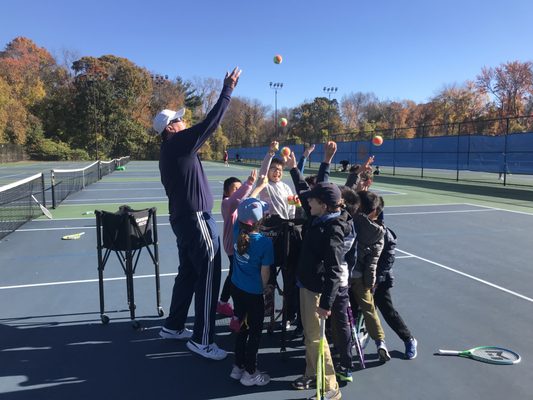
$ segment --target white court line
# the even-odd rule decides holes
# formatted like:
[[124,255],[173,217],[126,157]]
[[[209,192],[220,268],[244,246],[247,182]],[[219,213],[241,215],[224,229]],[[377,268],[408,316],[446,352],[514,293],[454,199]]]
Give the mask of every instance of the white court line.
[[[70,230],[91,229],[96,229],[96,226],[79,226],[77,227],[65,227],[43,228],[35,228],[19,229],[13,232],[30,232],[49,231]],[[166,222],[168,223],[157,223],[157,226],[170,226],[170,223]],[[223,221],[221,220],[215,220],[216,223],[223,223]]]
[[395,249],[409,256],[416,258],[420,260],[455,273],[473,280],[491,287],[507,293],[517,297],[528,301],[533,303],[533,299],[510,290],[485,280],[463,272],[453,268],[444,265],[430,260],[399,249]]
[[[165,196],[154,196],[150,197],[135,197],[135,202],[137,202],[145,200],[153,200],[160,201],[167,200],[169,199]],[[101,201],[120,202],[124,202],[124,197],[120,198],[102,198],[94,199],[92,200]],[[67,199],[62,202],[62,205],[65,205],[65,203],[69,203],[80,202],[86,203],[92,199]],[[95,203],[98,204],[100,203]]]
[[524,211],[509,210],[501,208],[491,207],[482,205],[478,205],[467,203],[463,203],[466,205],[470,205],[484,208],[497,211],[503,211],[525,215],[533,215],[533,213],[524,212]]
[[497,210],[487,209],[471,209],[469,210],[459,210],[437,211],[416,212],[400,213],[384,213],[385,217],[391,216],[404,215],[416,215],[437,214],[444,214],[459,213],[480,212],[496,211]]

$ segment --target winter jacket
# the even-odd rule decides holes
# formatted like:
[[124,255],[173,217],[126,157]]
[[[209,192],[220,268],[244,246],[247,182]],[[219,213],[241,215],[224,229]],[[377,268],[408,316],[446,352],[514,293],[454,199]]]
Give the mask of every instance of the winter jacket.
[[311,216],[304,227],[304,237],[297,270],[297,277],[300,284],[310,291],[321,294],[319,307],[325,310],[330,310],[340,287],[340,282],[344,260],[344,249],[345,237],[349,235],[352,230],[352,219],[344,209],[340,213],[328,214],[322,217]]
[[376,282],[376,277],[377,263],[383,249],[385,229],[377,223],[370,220],[364,213],[358,213],[354,219],[354,225],[356,233],[357,251],[355,267],[352,269],[351,278],[358,278],[362,277],[366,287],[373,287]]
[[389,288],[393,286],[394,277],[392,272],[392,268],[395,260],[395,250],[397,243],[397,237],[395,233],[388,227],[384,226],[385,230],[384,241],[383,249],[378,261],[376,275],[377,273],[377,283],[381,285],[381,284],[385,284]]

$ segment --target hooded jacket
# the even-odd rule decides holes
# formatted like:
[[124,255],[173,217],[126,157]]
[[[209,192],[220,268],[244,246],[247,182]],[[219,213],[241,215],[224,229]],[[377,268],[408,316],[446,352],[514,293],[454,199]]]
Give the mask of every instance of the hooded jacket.
[[354,224],[356,235],[356,243],[357,249],[355,266],[351,273],[351,278],[363,278],[366,287],[372,287],[376,282],[376,274],[377,264],[383,248],[384,240],[385,228],[375,222],[370,220],[366,214],[358,213],[354,218]]
[[344,209],[338,213],[327,214],[321,217],[311,216],[307,221],[304,227],[304,237],[297,270],[297,277],[300,284],[310,291],[321,294],[319,307],[325,310],[330,310],[337,295],[340,284],[345,253],[345,239],[352,231],[352,218]]

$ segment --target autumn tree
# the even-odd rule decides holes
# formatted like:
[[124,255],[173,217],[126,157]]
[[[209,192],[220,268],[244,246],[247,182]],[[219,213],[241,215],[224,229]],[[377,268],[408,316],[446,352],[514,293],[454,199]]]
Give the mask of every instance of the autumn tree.
[[512,61],[494,68],[490,68],[484,67],[476,80],[476,87],[483,93],[487,93],[493,96],[497,108],[501,117],[510,116],[518,116],[524,112],[525,106],[533,93],[533,62],[526,62]]
[[225,134],[228,139],[230,144],[256,145],[259,143],[263,143],[264,137],[267,107],[263,105],[257,100],[252,100],[240,97],[233,97],[221,125]]
[[144,116],[138,112],[144,108],[151,97],[152,84],[150,75],[147,70],[135,66],[130,60],[110,55],[98,58],[84,57],[73,63],[73,69],[76,74],[75,81],[76,91],[75,108],[77,117],[77,123],[73,128],[73,142],[78,146],[83,146],[94,154],[99,145],[102,155],[112,158],[125,154],[129,154],[136,158],[143,158],[144,148],[149,140],[148,131],[151,119]]

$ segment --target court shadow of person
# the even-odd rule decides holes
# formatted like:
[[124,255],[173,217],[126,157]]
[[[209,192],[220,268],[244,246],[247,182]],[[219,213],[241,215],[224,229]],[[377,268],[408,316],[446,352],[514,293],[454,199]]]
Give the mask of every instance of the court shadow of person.
[[62,321],[42,322],[35,320],[31,322],[12,320],[8,323],[0,323],[0,329],[2,361],[0,365],[0,393],[3,400],[64,399],[147,399],[172,397],[192,399],[216,399],[237,396],[246,396],[251,399],[297,399],[309,393],[292,390],[290,383],[305,370],[304,348],[287,347],[287,353],[280,354],[280,333],[262,336],[261,348],[259,358],[259,368],[268,372],[273,378],[268,385],[261,387],[245,387],[229,377],[233,362],[234,335],[225,327],[217,327],[216,343],[231,353],[222,361],[207,360],[187,350],[185,342],[161,339],[158,334],[164,319],[143,320],[140,316],[141,329],[135,330],[128,318],[116,318],[106,325],[101,324],[99,320],[66,322]]

